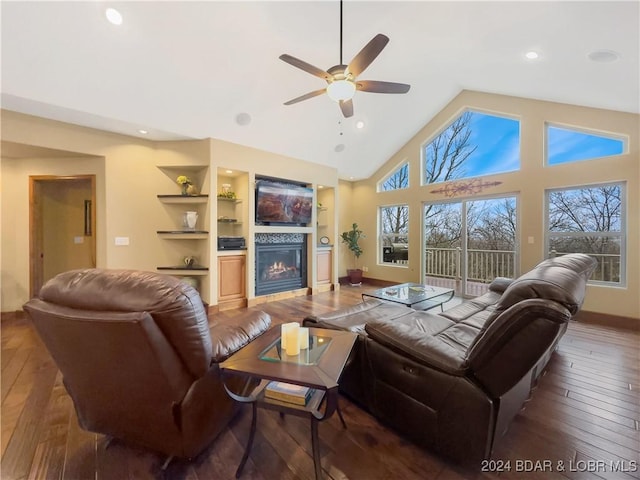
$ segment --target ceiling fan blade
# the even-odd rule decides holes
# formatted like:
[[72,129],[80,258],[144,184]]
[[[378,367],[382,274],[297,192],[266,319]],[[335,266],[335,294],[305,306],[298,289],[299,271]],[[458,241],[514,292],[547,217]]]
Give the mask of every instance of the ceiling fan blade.
[[379,81],[362,80],[356,82],[356,87],[359,91],[375,93],[396,94],[403,94],[408,92],[411,86],[407,84]]
[[344,117],[347,118],[353,116],[353,103],[351,99],[345,101],[343,100],[339,101],[339,104]]
[[290,105],[309,99],[322,94],[326,92],[326,89],[320,89],[295,98],[291,100],[284,103],[284,105]]
[[388,37],[382,34],[377,34],[353,59],[350,63],[347,69],[353,76],[355,78],[367,68],[385,47],[389,41]]
[[324,80],[328,81],[331,79],[331,75],[327,72],[321,69],[299,59],[287,54],[282,54],[279,58],[285,62],[306,72],[324,79]]

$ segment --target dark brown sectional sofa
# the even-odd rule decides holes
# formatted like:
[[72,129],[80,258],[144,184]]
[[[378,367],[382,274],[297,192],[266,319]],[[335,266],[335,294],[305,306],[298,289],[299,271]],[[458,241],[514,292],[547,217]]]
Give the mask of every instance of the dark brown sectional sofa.
[[382,421],[416,442],[458,462],[479,464],[480,460],[490,458],[494,446],[527,399],[571,320],[583,303],[587,282],[596,264],[593,258],[580,254],[570,254],[543,261],[529,272],[514,280],[499,278],[492,282],[486,294],[466,301],[441,313],[414,310],[400,305],[371,300],[333,313],[304,318],[304,325],[358,332],[360,336],[341,380],[340,390]]

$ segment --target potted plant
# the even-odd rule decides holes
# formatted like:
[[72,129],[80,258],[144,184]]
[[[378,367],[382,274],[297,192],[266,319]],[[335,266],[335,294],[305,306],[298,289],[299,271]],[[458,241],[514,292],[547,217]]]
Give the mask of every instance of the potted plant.
[[342,232],[341,237],[343,243],[347,244],[348,248],[354,255],[354,269],[347,269],[347,272],[351,285],[360,285],[362,281],[362,270],[357,267],[357,260],[363,251],[359,244],[359,240],[366,237],[362,230],[359,229],[357,223],[353,223],[351,231]]

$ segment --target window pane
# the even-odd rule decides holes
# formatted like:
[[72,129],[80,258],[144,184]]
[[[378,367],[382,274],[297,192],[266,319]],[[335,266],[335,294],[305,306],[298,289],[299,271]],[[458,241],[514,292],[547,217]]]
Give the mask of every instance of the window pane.
[[409,187],[409,164],[404,164],[383,182],[379,187],[379,191],[387,191],[400,189],[404,189]]
[[408,205],[399,205],[390,207],[380,207],[380,224],[381,228],[379,245],[381,249],[381,258],[383,263],[406,264],[408,260]]
[[598,261],[596,269],[592,275],[590,280],[619,283],[621,280],[621,239],[618,237],[605,237],[601,236],[595,237],[590,236],[576,237],[555,236],[549,238],[550,256],[556,256],[568,253],[584,253],[590,255]]
[[617,185],[556,191],[549,192],[549,231],[554,232],[621,232],[622,203],[621,198],[621,187]]
[[553,165],[621,154],[624,152],[624,141],[620,139],[612,138],[600,135],[586,133],[574,130],[547,125],[547,160],[549,165]]
[[595,258],[598,263],[597,270],[592,277],[593,280],[615,284],[625,284],[626,259],[625,261],[624,184],[619,183],[599,186],[548,191],[546,196],[548,216],[547,221],[547,246],[550,257],[571,253],[585,253]]
[[424,184],[443,182],[458,179],[519,170],[520,166],[519,147],[519,121],[507,118],[470,111],[466,111],[424,148],[423,156],[424,166]]

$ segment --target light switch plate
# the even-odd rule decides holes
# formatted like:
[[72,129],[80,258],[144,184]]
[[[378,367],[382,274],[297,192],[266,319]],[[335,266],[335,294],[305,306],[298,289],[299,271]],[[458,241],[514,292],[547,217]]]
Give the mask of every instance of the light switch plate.
[[125,246],[129,245],[129,237],[115,237],[115,245],[118,246]]

